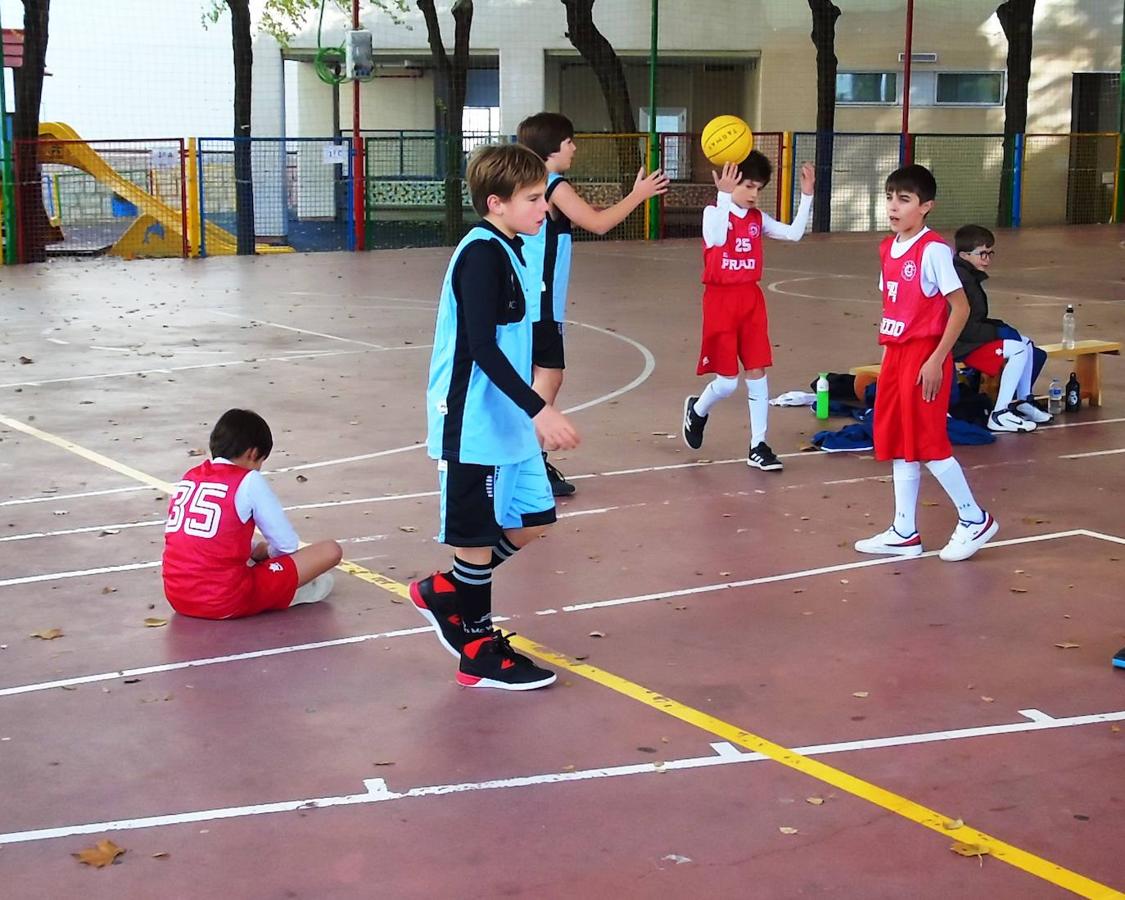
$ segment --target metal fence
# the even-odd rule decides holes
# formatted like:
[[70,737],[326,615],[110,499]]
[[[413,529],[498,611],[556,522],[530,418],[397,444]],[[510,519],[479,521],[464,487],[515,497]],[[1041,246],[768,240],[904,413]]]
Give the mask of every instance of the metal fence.
[[[840,133],[819,136],[815,133],[794,133],[792,163],[795,167],[802,161],[815,162],[817,185],[816,197],[830,196],[828,230],[835,232],[875,231],[886,229],[884,194],[884,180],[900,163],[900,136],[896,134]],[[800,192],[794,190],[791,202],[790,216],[794,215]]]
[[178,139],[102,141],[40,139],[16,143],[14,166],[17,205],[41,202],[45,215],[31,217],[29,226],[18,230],[19,258],[25,260],[47,255],[113,255],[128,258],[175,257],[187,255],[187,221],[184,141]]
[[249,148],[252,186],[253,232],[258,252],[286,249],[301,252],[354,249],[354,227],[352,197],[353,154],[350,140],[340,138],[248,138],[199,138],[197,202],[202,221],[200,255],[230,254],[236,249],[239,225],[235,149],[244,140]]
[[[82,141],[46,137],[14,146],[10,195],[24,211],[15,230],[4,233],[7,253],[25,261],[52,254],[111,254],[128,258],[226,254],[238,251],[238,189],[235,139]],[[1119,148],[1117,133],[1019,135],[1008,139],[996,134],[920,134],[912,137],[912,159],[932,169],[940,187],[931,223],[946,232],[963,224],[1038,226],[1112,222]],[[464,179],[466,160],[479,144],[513,139],[496,133],[467,134],[455,139],[430,131],[365,132],[362,198],[367,248],[439,246],[455,243],[476,220]],[[356,249],[354,151],[348,138],[247,138],[255,252]],[[791,219],[798,201],[797,172],[802,160],[817,162],[818,230],[845,232],[886,230],[883,181],[900,163],[904,148],[899,134],[774,132],[755,134],[755,145],[774,165],[773,179],[760,196],[760,207],[781,219]],[[702,209],[714,199],[713,166],[704,158],[696,133],[660,134],[658,156],[672,183],[658,210],[660,237],[698,237]],[[647,134],[580,134],[569,180],[590,204],[607,208],[625,197],[649,152]],[[646,203],[604,237],[576,230],[576,240],[642,240],[649,234]]]
[[[711,173],[717,169],[704,155],[699,133],[666,133],[660,135],[660,155],[663,169],[671,180],[669,191],[662,197],[661,226],[661,237],[672,238],[699,238],[703,208],[715,202],[715,185]],[[773,173],[771,180],[759,194],[758,207],[778,219],[782,217],[783,180],[787,177],[783,163],[784,134],[780,132],[759,132],[754,134],[754,148],[765,155],[772,165]]]

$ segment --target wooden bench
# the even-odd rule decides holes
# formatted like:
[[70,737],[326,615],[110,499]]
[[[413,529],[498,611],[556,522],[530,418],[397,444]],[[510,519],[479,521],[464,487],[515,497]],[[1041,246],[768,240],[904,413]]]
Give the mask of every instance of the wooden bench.
[[[1062,343],[1041,344],[1037,346],[1048,354],[1048,358],[1064,358],[1074,362],[1074,370],[1080,383],[1082,396],[1089,406],[1097,407],[1102,405],[1101,373],[1100,362],[1102,354],[1120,355],[1121,343],[1117,341],[1091,340],[1076,341],[1075,346],[1071,348],[1064,347]],[[994,398],[997,392],[999,379],[982,376],[981,389]],[[868,374],[878,376],[880,368],[879,364],[854,367],[849,371],[853,375]],[[957,368],[965,368],[959,363]]]

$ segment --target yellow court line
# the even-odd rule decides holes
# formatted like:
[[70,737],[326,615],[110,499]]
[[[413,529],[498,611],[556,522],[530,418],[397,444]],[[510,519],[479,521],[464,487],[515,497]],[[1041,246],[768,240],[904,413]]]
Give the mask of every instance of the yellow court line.
[[[734,744],[767,757],[785,766],[914,822],[950,839],[979,848],[982,855],[989,855],[1020,870],[1086,898],[1125,900],[1124,893],[950,818],[934,810],[810,757],[806,756],[600,668],[576,661],[565,655],[515,634],[511,639],[512,645],[522,651]],[[172,485],[62,438],[0,415],[0,423],[46,441],[88,460],[152,486],[171,492]],[[344,571],[402,598],[409,597],[407,586],[379,573],[345,560],[338,566]]]
[[76,455],[137,481],[171,494],[174,489],[174,485],[74,443],[66,439],[44,431],[31,425],[0,414],[0,424],[66,450]]

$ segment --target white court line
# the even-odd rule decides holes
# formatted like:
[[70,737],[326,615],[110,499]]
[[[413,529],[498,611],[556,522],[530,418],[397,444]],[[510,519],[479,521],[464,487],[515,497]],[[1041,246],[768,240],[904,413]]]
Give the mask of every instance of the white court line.
[[[767,290],[781,295],[828,302],[840,302],[875,305],[882,302],[878,299],[829,297],[804,293],[784,289],[780,286],[801,282],[825,279],[833,279],[841,276],[827,275],[814,275],[805,277],[778,280],[767,285]],[[877,293],[877,288],[873,287],[878,283],[873,281],[872,294]]]
[[356,339],[343,337],[336,335],[304,329],[297,327],[223,311],[223,310],[211,308],[211,312],[215,314],[302,334],[310,335],[337,341],[355,344],[378,350],[389,349],[382,345]]
[[[561,608],[562,612],[573,612],[635,604],[645,602],[709,593],[759,585],[795,580],[802,578],[894,564],[904,565],[914,560],[936,557],[939,551],[929,551],[914,557],[882,557],[756,578],[639,595],[629,597],[567,605]],[[1104,537],[1100,534],[1081,529],[989,542],[979,551],[1078,536]]]
[[1125,448],[1115,449],[1073,454],[1060,455],[1058,458],[1063,459],[1081,459],[1086,458],[1120,454],[1125,453]]
[[[279,647],[228,656],[184,661],[157,666],[72,677],[67,679],[9,687],[0,689],[0,697],[107,680],[138,674],[148,674],[267,656],[272,656],[375,639],[426,633],[433,629],[426,627],[369,635],[363,635],[308,644]],[[699,594],[759,584],[771,583],[882,565],[909,562],[907,558],[885,557],[752,579],[744,581],[702,586],[681,590],[566,606],[561,611],[566,613],[694,594]],[[1082,529],[1021,538],[987,544],[983,549],[994,548],[1078,536],[1125,544],[1125,538]],[[560,610],[550,608],[526,614],[537,616],[557,614]],[[494,621],[508,621],[521,616],[498,617]],[[931,552],[911,559],[937,555]]]
[[1036,430],[1041,431],[1047,430],[1113,424],[1125,422],[1125,417],[1119,418],[1111,418],[1069,423],[1055,423],[1039,425]]
[[[250,805],[218,808],[5,833],[0,835],[0,845],[27,843],[86,834],[143,829],[297,811],[303,809],[348,806],[476,792],[572,783],[605,778],[651,775],[713,767],[767,761],[763,754],[743,752],[727,742],[713,742],[713,755],[570,771],[564,771],[475,782],[450,783],[416,787],[400,792],[390,791],[382,778],[363,779],[364,792],[357,794],[297,799]],[[1061,718],[1044,718],[959,729],[821,744],[792,748],[795,754],[813,756],[962,740],[982,737],[1070,728],[1125,720],[1125,710]]]
[[196,659],[120,670],[0,689],[0,697],[100,682],[129,677],[141,676],[251,659],[255,659],[303,651],[350,645],[373,640],[395,638],[417,634],[432,633],[432,627],[428,625],[414,628],[360,635],[282,647],[251,651],[223,656]]
[[647,380],[655,369],[655,358],[651,351],[643,344],[621,333],[583,322],[576,322],[567,320],[567,324],[579,326],[618,339],[630,345],[640,352],[644,360],[644,365],[641,373],[627,384],[619,388],[594,399],[562,410],[566,414],[572,414],[606,402],[631,391]]
[[319,468],[337,464],[367,460],[400,453],[426,447],[426,443],[413,443],[413,444],[391,449],[353,456],[291,466],[268,470],[262,474],[268,475]]
[[62,500],[114,494],[154,490],[156,488],[146,485],[133,486],[110,489],[64,494],[55,494],[13,499],[0,502],[0,507],[50,502]]
[[166,367],[45,379],[0,384],[0,388],[21,387],[37,387],[45,385],[121,377],[160,374],[171,374],[178,372],[249,365],[265,362],[286,362],[304,359],[348,355],[369,352],[364,350],[349,350],[347,351],[314,351],[290,354],[283,356],[275,356]]
[[0,587],[44,582],[82,577],[86,576],[139,570],[157,567],[161,565],[161,560],[156,561],[86,569],[19,577],[0,580]]
[[[638,376],[625,385],[593,399],[563,410],[567,414],[572,414],[612,400],[636,388],[650,377],[655,368],[655,358],[649,349],[639,342],[625,335],[587,323],[568,321],[567,324],[583,327],[620,340],[632,346],[640,352],[644,360],[642,371]],[[326,460],[272,470],[266,474],[305,470],[366,460],[413,450],[425,448],[426,443],[416,443],[405,446],[371,453]],[[407,495],[411,497],[436,495],[436,491],[423,494]]]

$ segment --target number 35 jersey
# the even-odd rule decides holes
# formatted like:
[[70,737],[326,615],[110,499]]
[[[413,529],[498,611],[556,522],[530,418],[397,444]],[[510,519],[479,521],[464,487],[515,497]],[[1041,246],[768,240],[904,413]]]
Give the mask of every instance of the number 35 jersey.
[[163,559],[163,575],[166,597],[188,599],[197,609],[213,605],[227,605],[232,597],[237,597],[249,589],[251,578],[248,562],[255,528],[254,517],[242,522],[234,499],[241,483],[252,470],[229,464],[208,460],[186,473],[176,485],[168,508]]

